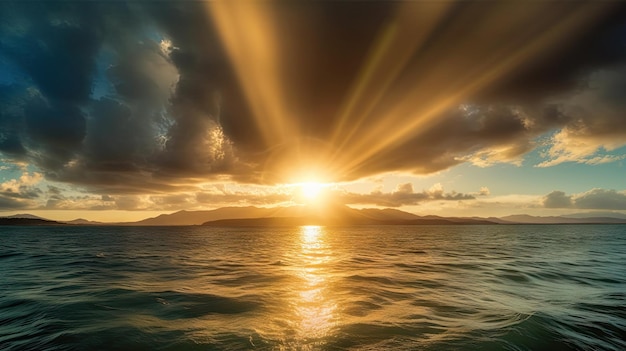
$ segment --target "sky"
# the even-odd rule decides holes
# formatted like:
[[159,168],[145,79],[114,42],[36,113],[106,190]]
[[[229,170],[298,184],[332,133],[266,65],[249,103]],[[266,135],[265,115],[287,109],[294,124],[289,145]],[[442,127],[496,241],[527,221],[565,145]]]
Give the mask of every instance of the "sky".
[[[512,214],[555,215],[588,212],[626,212],[626,3],[618,1],[545,1],[323,1],[319,2],[253,1],[94,1],[0,2],[0,215],[30,213],[53,219],[132,220],[180,210],[205,210],[228,206],[288,206],[312,201],[340,203],[353,207],[390,207],[422,215],[465,216],[503,216]],[[316,200],[303,195],[304,183],[320,191]]]

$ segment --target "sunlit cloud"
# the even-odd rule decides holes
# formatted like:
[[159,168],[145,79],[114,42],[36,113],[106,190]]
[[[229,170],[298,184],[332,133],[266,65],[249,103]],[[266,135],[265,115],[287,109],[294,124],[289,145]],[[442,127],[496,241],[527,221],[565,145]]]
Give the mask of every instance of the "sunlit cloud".
[[43,180],[43,174],[36,172],[23,172],[19,178],[10,179],[0,183],[0,208],[4,209],[32,207],[36,204],[36,200],[44,194],[37,185]]
[[559,132],[550,139],[551,144],[548,150],[542,155],[549,160],[537,164],[537,167],[548,167],[557,165],[566,162],[572,162],[593,165],[615,162],[625,159],[626,155],[619,155],[603,154],[603,152],[614,150],[626,144],[626,142],[620,139],[613,142],[596,138],[592,135],[587,136],[583,135],[578,135],[566,129]]
[[445,192],[442,185],[438,183],[434,185],[429,189],[417,192],[415,192],[411,183],[398,184],[394,191],[386,193],[380,190],[375,190],[366,194],[347,192],[341,192],[337,193],[338,201],[347,204],[364,204],[389,207],[398,207],[406,205],[414,205],[425,202],[442,200],[447,201],[453,201],[474,200],[475,196],[470,194],[466,194],[454,192]]
[[25,171],[19,178],[15,179],[11,179],[4,182],[0,184],[0,188],[3,191],[10,191],[17,192],[21,188],[34,185],[38,183],[43,179],[43,174],[36,172],[30,173]]
[[620,65],[612,68],[594,71],[586,76],[584,80],[585,87],[556,101],[559,105],[559,113],[570,121],[548,140],[548,148],[544,154],[546,160],[537,166],[542,167],[554,166],[566,162],[573,162],[593,165],[614,162],[624,159],[625,155],[616,155],[607,153],[626,145],[626,130],[623,116],[626,108],[623,102],[626,95],[623,88],[626,83],[626,66]]

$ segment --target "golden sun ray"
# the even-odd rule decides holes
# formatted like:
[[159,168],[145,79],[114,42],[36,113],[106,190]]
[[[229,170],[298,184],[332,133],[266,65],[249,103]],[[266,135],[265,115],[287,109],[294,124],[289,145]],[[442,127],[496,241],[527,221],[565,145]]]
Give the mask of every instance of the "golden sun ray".
[[290,114],[286,107],[284,99],[285,95],[281,77],[278,54],[280,44],[273,23],[271,2],[241,1],[211,1],[207,3],[208,11],[215,22],[221,39],[235,68],[238,78],[255,118],[256,124],[268,146],[279,144],[297,134],[296,127],[289,118]]
[[[331,123],[324,146],[310,145],[311,136],[297,123],[287,101],[286,87],[297,83],[297,77],[287,76],[281,65],[281,54],[291,49],[279,40],[276,22],[281,14],[274,11],[279,2],[211,1],[207,6],[234,67],[267,149],[262,151],[276,154],[265,167],[268,175],[283,173],[276,178],[284,180],[296,168],[313,163],[335,181],[357,177],[377,158],[430,129],[446,111],[465,102],[467,97],[508,76],[524,63],[538,58],[543,53],[583,28],[611,6],[595,6],[592,11],[583,6],[570,6],[556,22],[540,14],[549,7],[539,4],[499,3],[486,12],[482,7],[455,14],[457,24],[441,27],[441,23],[451,12],[449,3],[421,4],[400,2],[389,20],[372,42],[369,52]],[[312,187],[301,195],[314,199],[319,192]],[[478,14],[482,19],[468,30],[464,23],[474,21]],[[523,33],[518,32],[529,21],[536,24]],[[432,41],[434,31],[439,39]],[[463,40],[458,39],[463,30]],[[459,57],[459,52],[469,57]],[[466,62],[477,62],[470,66]]]
[[[502,40],[493,40],[494,31],[486,29],[500,27],[504,29],[519,28],[521,23],[528,22],[537,17],[545,9],[541,6],[529,7],[513,3],[502,4],[507,12],[518,14],[513,17],[519,22],[512,25],[502,21],[510,21],[509,17],[496,16],[489,13],[483,15],[483,24],[465,35],[471,38],[467,43],[482,43],[483,47],[472,48],[474,51],[490,53],[489,59],[485,64],[467,72],[461,71],[455,72],[454,58],[448,58],[449,63],[442,62],[424,75],[396,103],[364,129],[359,130],[357,139],[349,137],[355,134],[354,130],[348,134],[349,143],[344,142],[340,151],[332,161],[336,174],[358,174],[360,168],[376,155],[400,145],[407,140],[418,136],[434,124],[441,113],[448,109],[463,103],[463,99],[509,74],[526,61],[540,56],[543,51],[552,47],[565,38],[582,29],[610,6],[599,6],[590,11],[583,8],[576,8],[564,14],[559,22],[542,23],[543,32],[538,36],[534,36],[529,33],[514,43],[503,48],[495,47],[493,43],[504,43],[511,33],[505,29],[498,33]],[[451,41],[454,33],[449,33]]]

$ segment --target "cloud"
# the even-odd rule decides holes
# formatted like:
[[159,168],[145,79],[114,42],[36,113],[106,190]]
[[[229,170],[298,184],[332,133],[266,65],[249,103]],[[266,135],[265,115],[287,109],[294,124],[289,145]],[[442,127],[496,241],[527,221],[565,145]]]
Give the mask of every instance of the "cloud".
[[39,188],[35,187],[43,178],[42,174],[36,172],[32,173],[24,172],[19,178],[8,180],[0,184],[0,195],[7,197],[22,199],[33,199],[39,197],[42,192]]
[[50,210],[92,210],[96,211],[109,210],[123,210],[127,211],[146,210],[155,208],[161,210],[166,210],[151,202],[148,196],[142,195],[125,195],[113,197],[107,197],[92,195],[73,195],[69,196],[61,193],[55,194],[49,193],[45,204],[39,208]]
[[151,203],[148,198],[144,196],[132,195],[126,195],[124,196],[120,196],[115,199],[115,208],[122,210],[146,210],[152,208]]
[[0,195],[0,209],[5,210],[9,210],[25,208],[32,206],[29,202],[13,198]]
[[0,208],[4,209],[32,207],[36,205],[36,200],[40,198],[43,194],[42,190],[36,186],[43,178],[42,174],[36,172],[32,173],[25,172],[18,178],[14,179],[10,179],[0,184]]
[[265,187],[254,189],[250,188],[234,189],[230,189],[223,185],[216,185],[210,189],[206,189],[200,192],[196,193],[195,197],[197,202],[202,205],[217,204],[242,205],[265,205],[288,204],[293,202],[296,196],[293,192],[297,192],[297,188],[281,188],[275,189],[270,187],[266,188]]
[[544,207],[549,208],[568,208],[573,207],[573,202],[571,196],[567,196],[564,192],[560,191],[553,191],[544,197],[543,202]]
[[[286,181],[286,169],[311,167],[328,171],[333,181],[351,180],[392,171],[409,171],[422,174],[440,171],[467,161],[483,168],[501,162],[520,164],[527,153],[542,145],[536,140],[550,132],[543,167],[570,161],[597,165],[625,158],[610,152],[625,144],[626,126],[623,122],[626,51],[622,43],[624,4],[537,2],[530,4],[507,3],[496,8],[484,2],[309,2],[294,4],[269,1],[254,8],[264,31],[246,30],[250,23],[236,22],[244,37],[256,32],[268,46],[244,45],[244,60],[238,61],[227,33],[220,31],[219,5],[202,2],[82,3],[62,2],[39,5],[0,2],[0,71],[11,71],[10,77],[0,81],[0,152],[5,158],[34,165],[48,180],[69,183],[84,191],[115,197],[116,203],[98,198],[84,199],[94,207],[149,208],[240,201],[245,194],[201,192],[195,198],[181,195],[197,190],[198,184],[210,181],[272,184]],[[469,199],[474,195],[428,191],[415,192],[406,185],[391,193],[345,194],[346,200],[397,206],[436,199]],[[72,206],[77,199],[51,198],[51,206]],[[284,201],[285,196],[259,196],[250,201]],[[430,17],[414,21],[427,12]],[[462,46],[456,39],[463,33]]]
[[599,189],[596,188],[580,194],[568,195],[561,191],[554,191],[544,197],[543,206],[549,208],[570,208],[585,209],[608,210],[626,210],[626,192],[613,190]]
[[559,107],[561,113],[572,121],[550,138],[548,149],[545,153],[547,160],[539,164],[539,167],[553,166],[565,162],[573,162],[589,164],[599,164],[619,161],[624,159],[626,155],[610,155],[605,152],[612,151],[626,145],[626,123],[623,117],[626,111],[626,65],[595,71],[587,77],[586,88],[561,100]]
[[488,187],[481,187],[478,193],[476,194],[479,196],[488,196],[490,195],[490,191]]
[[581,194],[575,198],[575,207],[583,209],[601,209],[622,210],[626,210],[626,192],[620,192],[613,190],[597,189],[593,189],[585,193]]
[[406,205],[415,205],[423,202],[441,200],[447,201],[456,200],[472,200],[476,198],[472,195],[453,192],[446,193],[440,183],[433,185],[430,189],[419,192],[415,192],[411,183],[398,184],[394,191],[386,193],[379,190],[375,190],[368,194],[363,194],[348,192],[340,192],[335,195],[339,201],[345,204],[369,204],[388,207],[398,207]]
[[[92,6],[79,6],[80,9],[69,4],[46,4],[46,6],[30,6],[26,4],[4,3],[3,8],[2,44],[4,55],[20,68],[45,96],[55,101],[68,103],[85,101],[90,96],[94,68],[96,64],[95,56],[102,42],[99,30],[102,23],[96,8]],[[22,39],[37,36],[37,41],[26,41]]]
[[95,211],[103,210],[115,210],[119,208],[114,204],[107,203],[99,200],[97,196],[89,196],[91,195],[79,196],[50,195],[45,204],[41,208],[48,210],[97,210]]
[[[174,211],[182,209],[204,209],[208,207],[224,206],[255,205],[263,206],[284,204],[293,205],[294,194],[295,188],[253,187],[244,187],[234,184],[208,185],[200,187],[195,187],[193,191],[176,192],[153,195],[140,194],[84,195],[68,195],[67,189],[61,189],[54,187],[49,187],[43,198],[48,199],[42,207],[46,209],[67,210],[119,210],[134,211],[143,210],[166,211]],[[30,208],[38,208],[36,203],[31,203]]]

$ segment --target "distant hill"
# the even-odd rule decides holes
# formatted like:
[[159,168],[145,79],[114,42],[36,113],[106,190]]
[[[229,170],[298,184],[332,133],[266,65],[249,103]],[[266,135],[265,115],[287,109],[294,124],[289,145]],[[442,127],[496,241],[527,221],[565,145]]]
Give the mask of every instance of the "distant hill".
[[362,215],[369,218],[383,220],[410,220],[422,218],[420,216],[410,213],[394,209],[384,208],[386,209],[377,209],[367,208],[356,210]]
[[393,209],[355,209],[342,205],[336,205],[329,208],[319,209],[314,207],[300,206],[285,208],[274,212],[274,216],[251,218],[223,219],[207,221],[202,225],[209,226],[290,226],[313,225],[443,225],[466,224],[497,224],[490,221],[465,218],[448,218],[432,216],[424,217]]
[[609,211],[605,212],[599,212],[593,211],[595,212],[589,212],[569,214],[561,216],[561,217],[572,218],[597,218],[601,217],[606,218],[614,218],[625,219],[626,221],[626,214],[621,213],[617,212],[613,212]]
[[49,219],[34,215],[30,214],[17,214],[13,215],[0,217],[0,225],[66,225],[68,224],[73,225],[106,225],[106,223],[90,221],[83,219],[77,219],[69,221],[54,221]]
[[118,224],[142,226],[173,226],[200,225],[205,222],[215,220],[225,219],[254,218],[270,216],[276,211],[274,209],[260,208],[250,206],[248,207],[227,207],[206,211],[187,211],[183,210],[170,214],[163,214],[156,217],[146,219],[135,222],[117,223]]
[[107,223],[86,220],[81,218],[70,221],[54,221],[30,214],[18,214],[4,217],[0,217],[0,225],[93,225],[136,226],[176,226],[199,225],[222,226],[281,226],[304,225],[366,225],[370,224],[383,225],[419,225],[526,224],[626,224],[626,216],[615,212],[595,212],[574,214],[565,216],[534,216],[523,214],[507,216],[499,218],[493,217],[486,218],[476,217],[444,217],[432,215],[421,216],[395,209],[380,209],[372,208],[356,209],[340,204],[328,204],[322,207],[304,205],[266,208],[261,208],[252,206],[242,207],[227,207],[206,211],[180,211],[134,222]]
[[471,217],[471,219],[480,220],[486,220],[494,223],[501,224],[515,224],[514,222],[508,221],[501,218],[493,217],[489,217],[485,218],[481,217]]
[[[313,207],[301,206],[262,208],[251,206],[245,207],[227,207],[206,211],[180,211],[170,214],[165,214],[135,222],[119,223],[116,224],[144,226],[164,226],[199,225],[209,221],[223,220],[228,219],[275,218],[295,218],[309,216],[313,213],[320,210]],[[336,216],[340,214],[335,212],[336,208],[341,208],[341,215],[346,215],[346,209],[353,211],[358,211],[345,206],[325,207],[325,212],[334,213],[329,216]],[[367,211],[368,215],[374,217],[380,217],[383,210],[372,209],[371,211]],[[405,216],[416,216],[405,212],[394,210],[390,210],[396,216],[402,216],[401,213]],[[349,214],[350,217],[355,214]]]
[[264,218],[228,219],[205,222],[203,226],[292,226],[315,225],[408,225],[474,225],[478,224],[487,225],[496,225],[497,223],[486,221],[468,220],[462,221],[455,219],[451,220],[443,219],[425,219],[403,220],[378,220],[363,218],[338,221],[315,217],[268,217]]
[[67,224],[78,225],[107,225],[107,223],[99,222],[95,221],[91,221],[81,218],[69,221],[67,221],[63,222]]
[[626,219],[607,217],[596,217],[576,218],[572,218],[561,216],[541,216],[519,215],[512,215],[510,216],[502,217],[503,220],[515,223],[528,224],[617,224],[626,223]]
[[0,226],[56,226],[63,225],[63,223],[51,220],[30,214],[17,214],[9,216],[0,217]]
[[64,223],[38,218],[11,217],[0,217],[0,226],[57,226],[64,225]]
[[30,214],[16,214],[14,215],[13,215],[1,217],[0,218],[11,218],[30,219],[36,219],[49,221],[49,219],[37,216]]

